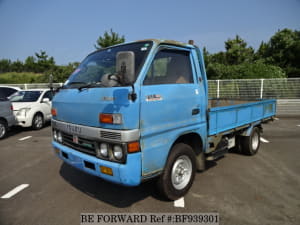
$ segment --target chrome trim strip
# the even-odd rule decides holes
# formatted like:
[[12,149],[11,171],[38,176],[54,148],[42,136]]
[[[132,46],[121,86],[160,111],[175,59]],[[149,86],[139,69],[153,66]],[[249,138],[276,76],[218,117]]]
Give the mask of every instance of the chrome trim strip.
[[[75,124],[60,121],[52,119],[51,121],[52,125],[52,127],[62,131],[70,134],[88,138],[91,139],[103,141],[103,140],[107,141],[120,142],[130,142],[139,140],[140,136],[140,131],[139,129],[127,130],[116,130],[108,129],[93,127],[86,126]],[[101,132],[108,132],[112,134],[113,135],[109,137],[105,137],[101,136]],[[115,139],[114,137],[113,133],[114,135],[115,133]]]

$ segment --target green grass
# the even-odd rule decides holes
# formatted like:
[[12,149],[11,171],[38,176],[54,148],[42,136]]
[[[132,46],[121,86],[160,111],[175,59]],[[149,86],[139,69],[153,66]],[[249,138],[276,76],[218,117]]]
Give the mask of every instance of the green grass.
[[8,73],[4,73],[0,74],[0,84],[15,84],[32,83],[37,83],[42,82],[45,75],[39,73],[25,72],[6,72]]

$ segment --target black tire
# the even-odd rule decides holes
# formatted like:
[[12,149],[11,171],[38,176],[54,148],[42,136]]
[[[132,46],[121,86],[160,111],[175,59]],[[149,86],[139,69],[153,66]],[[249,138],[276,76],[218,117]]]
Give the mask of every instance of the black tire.
[[163,172],[159,178],[157,184],[160,194],[170,200],[175,200],[185,195],[188,191],[192,185],[194,180],[196,168],[196,161],[195,154],[192,148],[188,145],[182,143],[178,143],[172,148],[167,160],[165,167]]
[[251,136],[243,137],[242,136],[241,143],[241,150],[243,154],[251,156],[256,154],[258,152],[260,145],[260,129],[256,127],[254,127],[250,135]]
[[0,139],[2,139],[6,136],[8,129],[8,127],[7,122],[1,119],[0,122]]
[[38,130],[42,128],[44,125],[44,119],[42,114],[40,113],[36,113],[33,118],[32,123],[32,127],[34,130]]

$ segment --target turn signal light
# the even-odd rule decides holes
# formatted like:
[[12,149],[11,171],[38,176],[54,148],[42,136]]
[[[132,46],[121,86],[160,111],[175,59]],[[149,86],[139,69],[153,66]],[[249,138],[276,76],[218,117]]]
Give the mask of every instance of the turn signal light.
[[107,174],[108,175],[113,176],[113,172],[111,168],[103,166],[100,166],[100,170],[103,174]]
[[113,118],[112,114],[100,114],[100,122],[103,123],[108,123],[112,124],[113,122]]
[[132,142],[127,144],[127,149],[128,153],[132,153],[140,151],[140,146],[139,142]]
[[102,113],[100,114],[99,115],[99,120],[101,123],[116,124],[122,124],[122,115],[120,114],[110,114]]
[[57,112],[56,109],[52,108],[51,111],[51,115],[53,116],[57,116]]
[[60,151],[58,148],[54,148],[55,153],[58,155],[59,155]]

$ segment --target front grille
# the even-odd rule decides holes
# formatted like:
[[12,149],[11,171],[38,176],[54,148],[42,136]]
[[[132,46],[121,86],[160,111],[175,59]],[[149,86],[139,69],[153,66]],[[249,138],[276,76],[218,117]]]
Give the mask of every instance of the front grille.
[[101,131],[100,132],[100,137],[102,138],[114,140],[121,140],[121,133],[117,132]]
[[78,137],[78,143],[75,143],[73,140],[73,135],[62,132],[62,144],[77,150],[81,152],[87,153],[87,154],[95,156],[96,154],[97,143],[94,141],[90,140],[80,137]]

